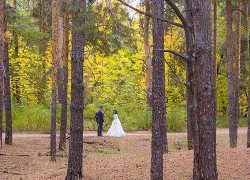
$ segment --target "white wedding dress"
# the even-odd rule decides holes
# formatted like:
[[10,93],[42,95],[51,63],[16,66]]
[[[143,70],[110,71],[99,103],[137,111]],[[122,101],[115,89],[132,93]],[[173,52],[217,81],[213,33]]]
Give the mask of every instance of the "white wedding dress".
[[114,114],[114,119],[110,128],[109,129],[107,133],[107,137],[108,136],[118,137],[125,136],[125,133],[122,127],[119,118],[118,120],[118,115],[116,114]]

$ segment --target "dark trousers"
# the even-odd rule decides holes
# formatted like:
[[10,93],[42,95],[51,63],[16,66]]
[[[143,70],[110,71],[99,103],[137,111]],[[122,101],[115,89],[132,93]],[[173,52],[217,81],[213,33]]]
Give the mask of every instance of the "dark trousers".
[[99,122],[98,124],[97,122],[98,128],[98,136],[102,136],[103,124],[103,122]]

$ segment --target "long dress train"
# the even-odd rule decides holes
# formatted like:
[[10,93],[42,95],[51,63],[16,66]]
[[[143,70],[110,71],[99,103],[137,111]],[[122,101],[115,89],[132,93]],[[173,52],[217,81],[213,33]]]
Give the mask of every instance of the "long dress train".
[[112,124],[107,133],[107,137],[108,136],[118,137],[125,136],[125,133],[122,127],[119,118],[118,120],[118,115],[116,114],[114,115],[114,119],[112,123]]

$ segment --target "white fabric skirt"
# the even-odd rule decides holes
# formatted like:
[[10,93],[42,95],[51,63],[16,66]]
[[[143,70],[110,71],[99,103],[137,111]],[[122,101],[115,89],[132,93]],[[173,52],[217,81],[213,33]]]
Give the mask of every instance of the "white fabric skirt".
[[107,136],[118,137],[126,136],[125,135],[125,133],[122,127],[119,119],[114,119],[111,126],[108,131],[107,134]]

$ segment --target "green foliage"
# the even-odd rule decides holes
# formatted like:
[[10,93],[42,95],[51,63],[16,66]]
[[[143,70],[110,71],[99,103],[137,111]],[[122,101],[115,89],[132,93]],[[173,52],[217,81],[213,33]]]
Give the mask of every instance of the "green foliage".
[[[143,18],[137,16],[131,17],[126,8],[116,1],[111,1],[108,6],[102,1],[88,1],[88,6],[80,12],[85,21],[79,28],[72,27],[72,16],[70,16],[70,31],[74,30],[84,32],[86,36],[86,43],[84,65],[84,130],[97,130],[97,125],[94,116],[100,105],[104,105],[105,121],[104,130],[108,130],[113,120],[113,110],[117,108],[123,128],[127,131],[138,130],[151,130],[152,116],[151,109],[146,106],[146,70],[143,39]],[[8,0],[8,30],[11,86],[13,105],[13,131],[49,131],[50,127],[51,71],[51,0],[45,0],[46,33],[41,33],[39,29],[41,24],[41,4],[37,1],[19,1],[17,10],[11,7],[12,1]],[[167,120],[168,132],[175,132],[186,131],[186,118],[185,69],[185,63],[172,54],[166,53],[166,90]],[[222,128],[228,127],[228,104],[226,44],[226,34],[225,1],[218,1],[218,46],[217,63],[218,67],[217,88],[217,108],[218,114],[217,127]],[[249,70],[249,61],[246,57],[246,23],[243,17],[242,32],[242,58],[241,62],[242,72],[240,86],[241,91],[240,102],[240,115],[239,126],[246,126],[247,108],[247,94]],[[184,31],[178,28],[165,25],[165,48],[184,53]],[[71,11],[74,7],[63,2],[59,4],[59,11]],[[57,128],[59,128],[61,106],[57,107]],[[165,17],[174,21],[178,22],[173,14],[166,12]],[[20,92],[21,103],[16,103],[15,94]],[[46,50],[43,58],[39,50],[43,45]],[[68,112],[70,109],[70,87],[69,89],[68,102]],[[71,83],[70,63],[69,62],[69,88]],[[182,3],[177,3],[179,9],[184,10]],[[148,42],[152,45],[151,31]],[[70,112],[67,119],[70,120]],[[18,54],[16,49],[18,44]]]
[[[222,114],[224,115],[218,115],[217,117],[217,121],[216,125],[217,123],[217,128],[228,128],[229,126],[228,117],[227,113],[226,115]],[[247,118],[241,117],[240,116],[238,123],[238,127],[246,127],[248,125],[248,121]]]
[[29,101],[25,100],[20,104],[13,101],[12,102],[12,109],[13,127],[13,131],[40,131],[49,132],[50,130],[50,109],[48,109],[42,105],[28,102]]
[[178,107],[171,107],[167,108],[167,127],[169,132],[180,132],[185,131],[187,126],[186,127],[187,118],[186,111],[185,107],[181,107],[176,106]]
[[94,117],[95,112],[99,109],[99,106],[103,105],[104,107],[105,120],[104,125],[104,130],[108,130],[112,123],[113,119],[113,111],[115,108],[118,112],[119,118],[123,127],[125,131],[142,130],[149,130],[151,127],[151,110],[147,109],[145,105],[135,104],[137,103],[123,104],[116,104],[102,103],[98,102],[96,103],[87,105],[84,112],[84,129],[87,130],[95,130],[97,129],[97,125],[95,120]]

